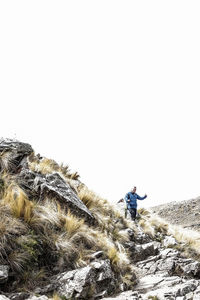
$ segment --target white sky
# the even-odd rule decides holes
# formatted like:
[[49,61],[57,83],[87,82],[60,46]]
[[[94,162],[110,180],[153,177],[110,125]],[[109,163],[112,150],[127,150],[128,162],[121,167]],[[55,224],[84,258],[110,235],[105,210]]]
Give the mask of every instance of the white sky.
[[200,1],[108,1],[41,1],[0,1],[0,135],[4,137],[14,137],[31,144],[36,151],[45,156],[70,165],[71,169],[80,173],[82,181],[98,193],[112,201],[117,201],[135,184],[138,188],[138,194],[148,193],[148,198],[141,204],[150,206],[169,201],[189,199],[200,195],[200,118],[199,114],[200,86]]

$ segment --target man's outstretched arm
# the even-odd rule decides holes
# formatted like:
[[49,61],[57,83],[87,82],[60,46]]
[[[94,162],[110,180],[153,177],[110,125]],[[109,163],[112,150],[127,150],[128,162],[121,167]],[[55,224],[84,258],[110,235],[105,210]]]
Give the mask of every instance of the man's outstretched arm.
[[140,200],[145,200],[143,199],[147,198],[147,197],[146,193],[144,197],[140,197],[137,193],[137,199]]

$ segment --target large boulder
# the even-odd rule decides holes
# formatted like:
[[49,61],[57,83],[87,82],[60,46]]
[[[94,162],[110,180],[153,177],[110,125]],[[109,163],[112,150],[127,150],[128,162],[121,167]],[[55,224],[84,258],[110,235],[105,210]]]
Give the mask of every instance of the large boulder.
[[96,298],[99,295],[106,295],[116,290],[116,284],[109,260],[107,259],[93,262],[85,267],[62,273],[52,277],[51,282],[48,286],[34,290],[36,294],[42,294],[50,292],[55,291],[62,297],[73,299],[77,298],[80,299],[87,299],[94,295]]
[[7,172],[14,173],[18,172],[23,166],[27,166],[27,156],[29,156],[33,151],[32,147],[29,144],[20,142],[16,140],[8,139],[3,139],[3,137],[0,141],[0,170],[6,170]]
[[84,217],[89,221],[94,221],[94,218],[91,213],[84,204],[78,197],[67,182],[57,173],[55,173],[44,175],[37,173],[31,171],[31,170],[24,168],[18,175],[16,179],[18,183],[21,187],[28,195],[31,198],[37,197],[41,201],[46,197],[51,197],[57,200],[72,211],[75,214],[80,217]]
[[60,295],[69,298],[82,298],[86,299],[91,296],[97,294],[102,293],[107,294],[111,292],[115,289],[113,272],[112,272],[109,259],[104,261],[101,261],[92,263],[86,267],[69,272],[63,274],[58,276],[59,285],[58,291]]

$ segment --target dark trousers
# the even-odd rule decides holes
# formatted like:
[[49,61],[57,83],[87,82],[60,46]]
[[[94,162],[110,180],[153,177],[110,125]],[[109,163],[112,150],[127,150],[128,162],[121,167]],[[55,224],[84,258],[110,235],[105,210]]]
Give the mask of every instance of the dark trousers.
[[131,215],[131,219],[134,220],[135,220],[137,212],[137,209],[135,208],[129,208],[129,211]]

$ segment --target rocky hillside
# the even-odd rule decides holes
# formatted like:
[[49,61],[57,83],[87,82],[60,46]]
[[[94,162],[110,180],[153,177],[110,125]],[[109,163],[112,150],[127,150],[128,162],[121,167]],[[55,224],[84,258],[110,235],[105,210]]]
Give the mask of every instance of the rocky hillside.
[[185,228],[192,229],[199,231],[200,231],[200,197],[197,198],[183,201],[179,202],[172,202],[157,206],[151,208],[152,212],[157,214],[164,219],[172,224],[180,225]]
[[55,161],[36,155],[30,145],[13,140],[3,139],[0,142],[0,300],[35,300],[96,299],[200,299],[200,233],[183,229],[169,224],[155,215],[144,210],[140,210],[141,217],[134,223],[128,219],[124,219],[123,215],[106,201],[89,189],[80,181],[78,173],[71,173],[67,165],[58,165]]

